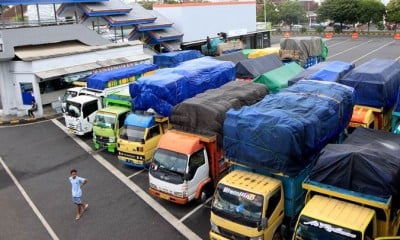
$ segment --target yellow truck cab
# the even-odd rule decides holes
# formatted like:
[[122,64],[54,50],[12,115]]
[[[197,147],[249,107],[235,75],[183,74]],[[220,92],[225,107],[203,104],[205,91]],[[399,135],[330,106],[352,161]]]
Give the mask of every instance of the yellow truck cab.
[[284,196],[281,181],[267,176],[245,171],[235,170],[224,177],[218,184],[215,193],[212,205],[210,239],[214,240],[231,239],[245,239],[245,237],[252,239],[273,239],[274,235],[279,236],[278,228],[283,220],[284,216]]
[[358,205],[319,195],[315,195],[303,209],[300,214],[299,219],[296,225],[296,230],[293,237],[293,240],[320,239],[352,239],[356,240],[373,239],[376,237],[377,229],[377,224],[375,212],[371,209]]
[[130,113],[125,120],[124,124],[118,136],[117,141],[118,159],[125,165],[136,167],[148,167],[153,156],[153,154],[161,137],[170,127],[169,121],[168,117],[161,116],[154,113],[141,111],[143,112]]

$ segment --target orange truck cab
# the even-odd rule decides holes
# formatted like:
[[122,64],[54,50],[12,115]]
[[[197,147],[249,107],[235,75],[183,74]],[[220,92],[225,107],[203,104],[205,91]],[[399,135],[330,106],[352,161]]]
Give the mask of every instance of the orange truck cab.
[[151,195],[173,202],[180,204],[185,204],[194,199],[204,202],[210,194],[211,195],[216,184],[226,171],[228,167],[228,163],[224,162],[222,148],[218,148],[217,143],[216,136],[209,137],[175,130],[169,130],[160,139],[157,150],[155,151],[149,172],[149,180],[150,186],[149,191]]

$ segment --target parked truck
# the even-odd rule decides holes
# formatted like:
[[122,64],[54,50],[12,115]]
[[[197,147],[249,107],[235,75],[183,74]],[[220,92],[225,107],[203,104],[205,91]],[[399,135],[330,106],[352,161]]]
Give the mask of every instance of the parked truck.
[[312,170],[310,176],[303,184],[303,188],[307,191],[305,208],[301,211],[294,233],[293,239],[374,239],[378,237],[400,236],[400,182],[400,136],[389,132],[361,128],[357,128],[341,145],[331,144],[325,147]]
[[[156,68],[158,66],[151,64],[141,64],[131,67],[117,69],[110,71],[97,73],[88,77],[87,82],[87,87],[75,87],[67,90],[62,100],[65,102],[62,105],[65,113],[64,116],[67,128],[72,132],[78,135],[83,135],[92,132],[93,113],[93,109],[95,105],[93,102],[93,98],[81,98],[73,100],[73,96],[88,95],[97,98],[97,110],[105,107],[105,98],[110,95],[124,90],[128,91],[129,87],[129,83],[134,81],[139,77],[148,72]],[[75,113],[75,111],[69,111],[68,106],[78,105],[80,106],[79,113]]]
[[170,126],[168,117],[165,117],[149,111],[137,111],[139,112],[132,113],[128,115],[120,132],[117,141],[118,159],[124,164],[135,167],[148,167],[153,156],[153,154],[161,137],[167,130]]
[[[140,78],[138,81],[130,85],[130,92],[136,112],[129,115],[125,121],[125,125],[119,134],[117,149],[119,153],[118,157],[121,162],[127,165],[135,167],[147,167],[150,162],[159,140],[166,130],[170,128],[169,119],[173,106],[185,100],[209,89],[217,88],[226,83],[234,80],[235,76],[235,68],[232,62],[225,61],[221,61],[210,58],[187,60],[175,67],[171,68],[160,69],[150,76]],[[169,56],[178,58],[176,61],[183,59],[180,54],[174,54]],[[149,114],[148,109],[156,114]]]
[[157,148],[154,154],[149,173],[149,181],[150,185],[149,192],[154,196],[180,204],[185,204],[194,199],[205,201],[207,197],[211,195],[212,191],[220,178],[225,174],[228,167],[228,163],[224,161],[222,145],[222,126],[225,116],[226,111],[231,108],[240,108],[241,106],[250,105],[262,99],[267,93],[266,87],[260,84],[238,81],[232,81],[216,89],[209,90],[185,101],[175,106],[172,111],[171,120],[173,130],[168,130],[161,138]]
[[110,152],[115,152],[117,145],[117,138],[125,120],[127,115],[132,111],[132,104],[129,92],[130,91],[126,90],[118,93],[111,94],[105,99],[106,107],[96,112],[95,118],[93,124],[93,142],[96,149],[102,148],[106,148]]
[[355,88],[356,92],[356,99],[352,118],[348,126],[354,128],[358,126],[382,130],[391,130],[392,113],[396,100],[397,95],[400,85],[400,63],[394,60],[380,59],[371,59],[371,60],[356,67],[339,80],[338,82]]
[[314,160],[321,148],[340,134],[346,127],[350,119],[353,106],[354,94],[352,89],[340,84],[307,80],[303,80],[275,94],[269,95],[255,105],[244,107],[237,111],[231,110],[227,112],[224,124],[224,136],[223,145],[225,158],[231,163],[230,172],[218,182],[211,207],[210,223],[211,221],[210,239],[214,240],[231,239],[289,239],[298,215],[304,204],[305,191],[301,187],[302,182],[309,174]]

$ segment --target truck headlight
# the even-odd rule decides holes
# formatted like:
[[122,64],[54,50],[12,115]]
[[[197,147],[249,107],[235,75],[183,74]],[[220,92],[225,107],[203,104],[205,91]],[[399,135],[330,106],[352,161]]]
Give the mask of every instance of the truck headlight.
[[249,240],[263,240],[264,238],[264,236],[263,235],[259,235],[261,236],[253,237],[249,238]]
[[115,142],[116,138],[114,137],[110,137],[109,140],[109,142]]
[[211,220],[210,219],[211,229],[212,231],[216,233],[220,233],[218,226]]

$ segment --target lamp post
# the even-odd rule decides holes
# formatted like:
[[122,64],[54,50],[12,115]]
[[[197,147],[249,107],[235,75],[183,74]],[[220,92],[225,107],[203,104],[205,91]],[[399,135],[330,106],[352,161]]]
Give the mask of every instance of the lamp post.
[[264,17],[264,21],[265,27],[266,29],[266,0],[264,0],[264,15],[263,13]]

